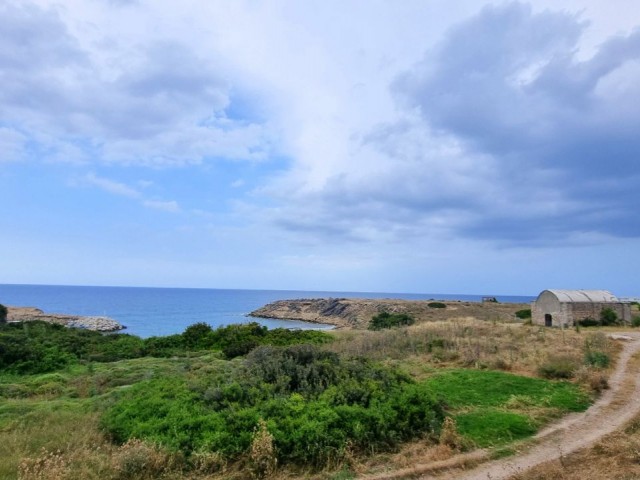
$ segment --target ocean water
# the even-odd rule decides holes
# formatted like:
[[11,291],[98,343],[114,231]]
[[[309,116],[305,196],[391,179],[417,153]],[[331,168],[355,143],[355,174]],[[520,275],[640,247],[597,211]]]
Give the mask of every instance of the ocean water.
[[[109,316],[127,327],[124,332],[144,337],[181,333],[186,327],[197,322],[205,322],[214,327],[236,323],[258,322],[270,328],[327,329],[331,326],[294,321],[248,318],[248,313],[270,302],[277,300],[311,298],[395,298],[417,300],[448,300],[481,301],[481,295],[431,294],[417,294],[358,292],[287,291],[172,288],[114,287],[31,285],[0,285],[0,304],[15,306],[27,306],[39,308],[49,313],[59,313],[90,316]],[[491,295],[505,303],[521,303],[533,301],[535,297]]]

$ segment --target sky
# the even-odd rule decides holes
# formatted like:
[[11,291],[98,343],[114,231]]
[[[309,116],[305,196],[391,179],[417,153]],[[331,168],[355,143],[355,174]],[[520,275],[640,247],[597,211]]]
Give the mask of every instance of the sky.
[[605,288],[620,296],[640,296],[640,194],[640,9],[636,0],[497,1],[465,0],[263,0],[0,0],[0,284],[103,285],[518,295],[536,295],[545,288]]

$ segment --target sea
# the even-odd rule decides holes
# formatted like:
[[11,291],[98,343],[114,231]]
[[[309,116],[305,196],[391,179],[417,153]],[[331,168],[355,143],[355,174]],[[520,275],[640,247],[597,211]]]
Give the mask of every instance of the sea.
[[[250,318],[249,313],[266,304],[278,300],[322,298],[386,298],[416,300],[454,300],[480,302],[483,295],[353,292],[219,289],[128,287],[35,285],[20,285],[0,284],[0,304],[11,306],[25,306],[38,308],[46,312],[85,316],[107,316],[127,327],[123,331],[143,338],[181,333],[190,325],[199,322],[204,322],[214,327],[240,323],[257,322],[270,328],[311,329],[329,329],[333,326],[298,321]],[[489,295],[504,303],[528,303],[536,298],[528,296],[511,296]]]

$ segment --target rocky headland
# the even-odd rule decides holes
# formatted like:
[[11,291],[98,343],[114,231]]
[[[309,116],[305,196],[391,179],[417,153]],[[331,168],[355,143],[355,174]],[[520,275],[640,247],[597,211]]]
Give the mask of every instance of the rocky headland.
[[46,313],[37,308],[31,307],[14,307],[8,306],[7,322],[16,322],[33,321],[38,320],[68,326],[66,327],[83,328],[89,330],[104,332],[112,332],[126,328],[118,322],[108,317],[102,316],[82,316],[51,313]]
[[[530,308],[529,304],[506,303],[420,300],[331,298],[320,299],[302,299],[274,301],[250,313],[252,317],[291,320],[296,320],[333,325],[340,328],[366,329],[372,316],[383,312],[408,314],[418,321],[431,321],[473,317],[482,320],[510,321],[516,319],[515,312],[521,309]],[[428,305],[434,302],[445,304],[446,308],[435,308]]]

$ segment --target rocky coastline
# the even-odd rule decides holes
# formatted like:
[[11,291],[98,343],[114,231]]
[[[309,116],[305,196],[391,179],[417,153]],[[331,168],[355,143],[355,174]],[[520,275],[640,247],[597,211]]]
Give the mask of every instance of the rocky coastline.
[[383,312],[408,314],[418,321],[433,321],[472,317],[482,320],[516,321],[515,312],[523,308],[529,308],[529,304],[501,303],[488,303],[453,301],[439,301],[447,306],[443,308],[435,308],[428,306],[434,300],[369,299],[336,298],[320,298],[316,299],[303,299],[281,300],[270,303],[250,313],[249,316],[260,318],[268,318],[286,320],[296,320],[333,325],[337,328],[346,329],[366,329],[370,320],[373,316]]
[[32,307],[14,307],[8,306],[7,322],[44,321],[50,323],[58,324],[73,328],[80,328],[102,332],[112,332],[121,330],[125,328],[124,326],[115,320],[105,316],[84,316],[50,313],[46,313],[40,309]]

